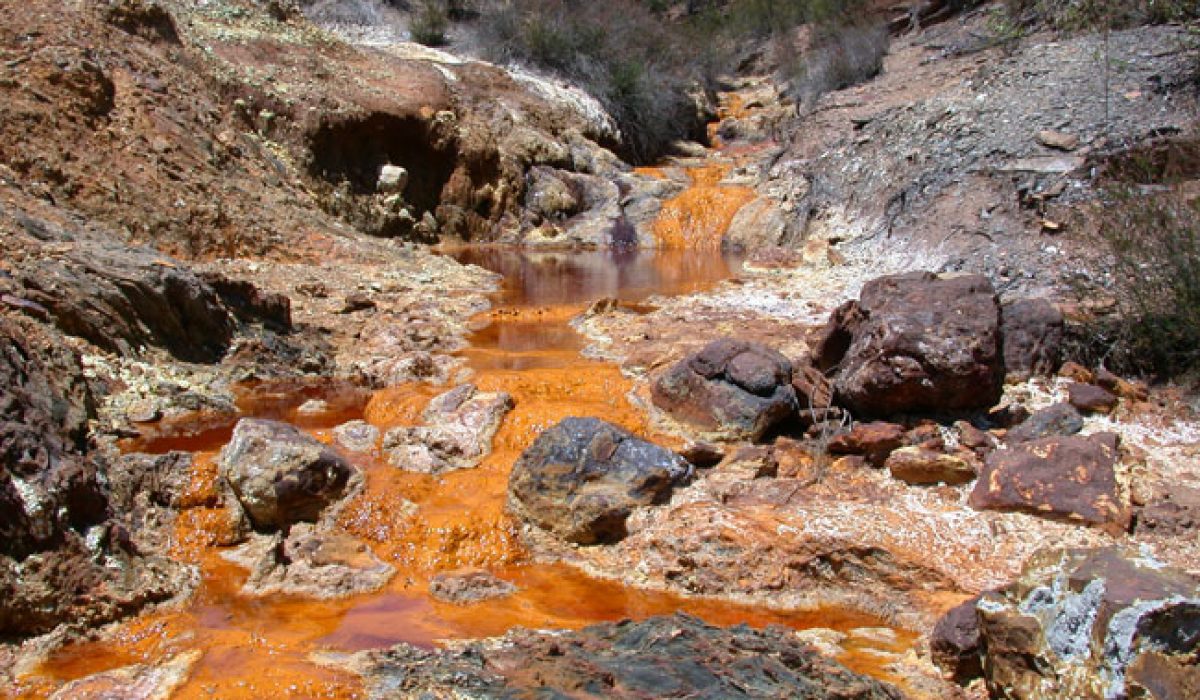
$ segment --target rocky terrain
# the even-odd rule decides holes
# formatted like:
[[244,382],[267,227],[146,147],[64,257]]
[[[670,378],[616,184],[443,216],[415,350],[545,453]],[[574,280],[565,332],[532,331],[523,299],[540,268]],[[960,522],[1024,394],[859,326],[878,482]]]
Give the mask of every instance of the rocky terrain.
[[551,77],[404,42],[402,8],[367,17],[332,2],[121,0],[68,4],[36,1],[0,8],[0,695],[16,697],[1127,697],[1184,698],[1199,694],[1200,420],[1194,377],[1123,377],[1077,353],[1080,329],[1113,313],[1118,280],[1090,234],[1105,218],[1103,187],[1138,164],[1172,176],[1143,190],[1195,196],[1197,115],[1195,23],[998,37],[999,3],[871,3],[896,30],[880,75],[805,101],[761,53],[696,103],[697,117],[716,113],[708,143],[679,143],[659,166],[635,168],[618,158],[624,136],[600,100]]

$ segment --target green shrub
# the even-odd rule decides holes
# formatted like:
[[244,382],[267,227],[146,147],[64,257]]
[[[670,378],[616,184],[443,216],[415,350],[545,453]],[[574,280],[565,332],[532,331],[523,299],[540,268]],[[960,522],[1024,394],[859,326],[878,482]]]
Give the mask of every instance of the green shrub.
[[447,31],[449,27],[449,11],[445,0],[421,0],[412,13],[410,23],[410,31],[413,41],[429,46],[444,46],[447,42]]
[[1075,353],[1082,361],[1105,364],[1116,371],[1156,374],[1165,378],[1200,368],[1200,202],[1173,191],[1149,193],[1143,188],[1125,187],[1113,189],[1104,204],[1103,218],[1098,227],[1097,241],[1110,257],[1113,268],[1113,291],[1117,304],[1116,318],[1088,323]]

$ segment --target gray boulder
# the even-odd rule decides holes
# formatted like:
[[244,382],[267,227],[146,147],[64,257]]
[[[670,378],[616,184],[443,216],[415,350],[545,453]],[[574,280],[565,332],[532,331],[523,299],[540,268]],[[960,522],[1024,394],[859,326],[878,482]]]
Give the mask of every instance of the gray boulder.
[[343,496],[355,469],[332,449],[291,425],[275,421],[246,418],[238,423],[229,442],[220,454],[219,471],[256,530],[284,529],[296,522],[318,520],[323,510]]
[[510,477],[508,507],[513,514],[568,541],[583,544],[616,542],[626,535],[626,520],[633,508],[664,502],[675,486],[693,476],[693,467],[680,456],[664,448],[642,440],[621,428],[595,418],[567,418],[540,435],[516,462]]

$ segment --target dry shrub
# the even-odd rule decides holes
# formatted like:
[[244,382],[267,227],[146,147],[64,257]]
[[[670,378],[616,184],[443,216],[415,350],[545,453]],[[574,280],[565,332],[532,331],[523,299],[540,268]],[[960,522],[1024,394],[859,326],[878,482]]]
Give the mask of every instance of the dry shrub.
[[680,27],[670,24],[636,0],[610,0],[602,3],[577,0],[511,0],[485,9],[480,20],[480,38],[485,54],[494,61],[519,63],[556,74],[592,94],[602,102],[616,120],[623,134],[622,155],[635,162],[649,162],[661,155],[672,141],[702,134],[701,116],[690,94],[700,91],[705,77],[698,59],[704,47],[691,46]]
[[889,38],[886,28],[881,24],[838,24],[818,28],[812,49],[793,65],[793,73],[789,77],[790,94],[805,104],[812,104],[822,95],[828,92],[848,88],[875,77],[882,69]]
[[1096,241],[1110,257],[1112,268],[1112,289],[1117,302],[1117,314],[1111,319],[1087,323],[1073,351],[1077,359],[1093,364],[1103,364],[1116,371],[1172,377],[1200,368],[1200,201],[1173,190],[1150,190],[1143,186],[1112,187],[1107,195]]
[[1150,24],[1156,24],[1200,18],[1200,4],[1193,0],[1004,0],[1005,12],[1014,23],[1025,26],[1047,25],[1059,30],[1080,31],[1092,31],[1104,29],[1118,29]]

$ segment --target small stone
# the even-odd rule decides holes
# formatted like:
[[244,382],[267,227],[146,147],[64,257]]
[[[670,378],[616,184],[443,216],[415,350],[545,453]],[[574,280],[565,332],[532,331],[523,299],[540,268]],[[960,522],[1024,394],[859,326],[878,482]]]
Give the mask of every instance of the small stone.
[[976,468],[960,457],[939,452],[922,447],[903,447],[891,452],[886,461],[886,466],[893,478],[915,485],[926,485],[944,483],[951,485],[963,484],[972,481],[977,475]]
[[376,186],[377,193],[400,193],[404,191],[409,181],[409,173],[404,167],[388,164],[381,167]]
[[1142,384],[1125,380],[1102,367],[1095,372],[1096,384],[1123,399],[1130,401],[1144,401],[1148,399],[1149,392],[1146,386]]
[[976,596],[951,609],[937,622],[931,635],[929,643],[932,660],[956,682],[965,683],[983,675],[980,644],[980,628],[975,606],[980,597]]
[[1035,136],[1036,140],[1043,146],[1057,150],[1068,152],[1076,150],[1079,146],[1080,141],[1077,136],[1051,130],[1038,131]]
[[678,452],[682,457],[699,469],[710,468],[720,463],[724,458],[724,452],[719,446],[706,442],[691,442]]
[[489,572],[478,570],[466,570],[442,573],[433,577],[429,584],[430,594],[435,598],[444,602],[462,605],[476,603],[487,600],[509,596],[519,589],[510,582],[499,578]]
[[347,314],[376,308],[376,303],[367,295],[363,293],[358,292],[349,294],[345,299],[345,304],[339,313]]
[[867,423],[856,423],[850,432],[834,437],[829,443],[829,451],[834,454],[863,455],[873,467],[882,468],[888,456],[904,443],[904,430],[902,426],[892,423],[878,421]]
[[381,432],[378,428],[362,420],[354,420],[338,426],[333,431],[335,443],[340,447],[352,452],[372,452],[377,448]]
[[1082,383],[1089,384],[1094,382],[1095,378],[1092,372],[1078,363],[1072,362],[1066,362],[1061,367],[1058,374],[1061,377]]
[[1040,410],[1009,431],[1006,437],[1006,443],[1013,444],[1053,436],[1064,436],[1078,434],[1083,429],[1083,419],[1078,410],[1067,403],[1059,403]]
[[326,401],[319,399],[311,399],[301,404],[297,409],[297,414],[304,416],[318,415],[329,411],[329,405]]
[[1084,413],[1096,413],[1107,414],[1112,412],[1118,403],[1117,396],[1100,387],[1089,384],[1073,383],[1067,387],[1069,403]]
[[152,401],[138,401],[131,405],[126,415],[129,420],[134,423],[153,423],[162,419],[162,411]]

